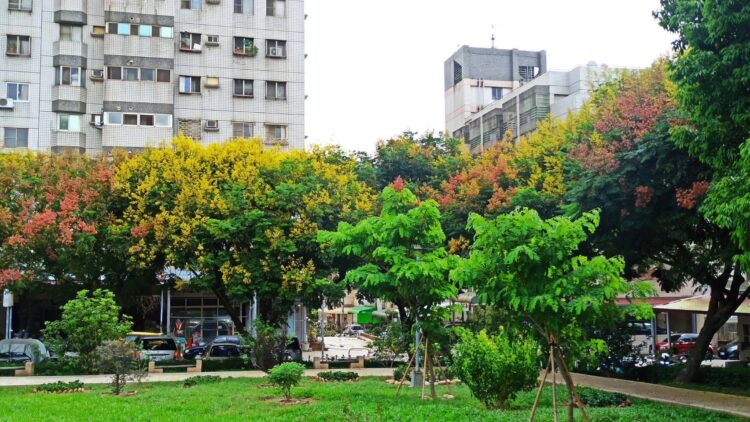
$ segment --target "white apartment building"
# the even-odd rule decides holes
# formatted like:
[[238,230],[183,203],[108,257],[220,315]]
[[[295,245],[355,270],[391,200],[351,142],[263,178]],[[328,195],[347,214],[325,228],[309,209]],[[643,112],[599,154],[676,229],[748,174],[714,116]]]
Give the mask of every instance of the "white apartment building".
[[3,151],[23,149],[61,153],[106,153],[115,147],[133,151],[160,145],[179,132],[203,143],[218,142],[236,137],[261,137],[266,144],[294,148],[304,148],[304,0],[7,0],[0,11],[0,73],[0,138]]

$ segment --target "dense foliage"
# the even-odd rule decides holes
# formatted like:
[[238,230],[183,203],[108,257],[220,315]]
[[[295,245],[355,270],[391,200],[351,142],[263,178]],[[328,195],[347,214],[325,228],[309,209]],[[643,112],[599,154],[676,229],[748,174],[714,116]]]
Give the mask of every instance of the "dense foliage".
[[61,393],[75,391],[79,390],[84,388],[84,383],[77,380],[68,382],[58,381],[53,383],[49,383],[41,384],[35,387],[34,392],[54,393]]
[[507,408],[509,400],[513,399],[518,392],[534,388],[539,372],[539,346],[533,339],[517,337],[513,338],[505,333],[490,337],[483,329],[476,335],[465,329],[461,334],[459,343],[453,348],[453,361],[452,370],[462,382],[468,386],[474,396],[489,408]]
[[294,362],[285,362],[271,369],[267,377],[269,381],[280,389],[286,401],[287,400],[291,400],[291,389],[301,382],[305,367],[301,364]]
[[327,381],[351,381],[356,380],[360,377],[356,372],[340,371],[325,371],[324,372],[320,372],[317,376]]

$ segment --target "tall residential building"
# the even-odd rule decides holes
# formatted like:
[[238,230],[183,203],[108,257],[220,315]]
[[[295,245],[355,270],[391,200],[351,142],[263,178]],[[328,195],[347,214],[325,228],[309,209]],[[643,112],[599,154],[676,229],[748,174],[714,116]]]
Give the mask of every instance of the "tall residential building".
[[515,49],[509,50],[463,46],[444,62],[445,113],[446,133],[458,138],[463,137],[463,129],[470,116],[492,102],[500,99],[507,93],[547,71],[546,51],[526,51]]
[[179,132],[205,143],[217,142],[237,137],[261,137],[267,145],[280,145],[290,148],[304,148],[304,0],[8,0],[0,11],[0,50],[5,52],[0,58],[0,133],[3,151],[21,148],[62,153],[105,153],[116,147],[133,151],[156,146]]

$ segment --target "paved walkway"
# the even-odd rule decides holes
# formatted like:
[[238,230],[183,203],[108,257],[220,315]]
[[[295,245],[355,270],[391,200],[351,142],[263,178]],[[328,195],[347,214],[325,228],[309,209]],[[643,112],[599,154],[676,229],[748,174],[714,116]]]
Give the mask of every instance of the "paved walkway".
[[[750,397],[746,397],[665,386],[661,385],[579,374],[573,374],[574,381],[577,386],[584,386],[611,392],[616,392],[639,398],[665,403],[691,407],[726,413],[741,417],[750,418]],[[558,383],[565,382],[558,376]]]
[[[67,382],[78,380],[86,384],[108,384],[111,380],[111,375],[82,375],[78,376],[43,376],[21,377],[0,377],[0,387],[26,386],[30,386],[60,381]],[[241,378],[261,378],[266,375],[263,371],[252,370],[250,371],[229,371],[194,373],[173,373],[151,374],[144,378],[142,382],[163,382],[182,381],[193,376],[200,375],[216,375],[224,378],[228,377]],[[335,369],[333,370],[351,371],[356,372],[361,376],[368,376],[391,377],[393,374],[393,369],[389,368],[365,368],[363,369]],[[305,370],[305,376],[314,376],[322,370],[311,370]]]

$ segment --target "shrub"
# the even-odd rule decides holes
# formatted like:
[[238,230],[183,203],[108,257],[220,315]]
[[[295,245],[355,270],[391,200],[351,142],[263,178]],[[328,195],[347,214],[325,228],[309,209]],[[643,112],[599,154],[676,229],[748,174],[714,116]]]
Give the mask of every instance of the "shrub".
[[577,390],[581,402],[587,406],[592,407],[615,407],[628,403],[628,397],[619,393],[614,393],[591,389],[589,388],[579,388]]
[[43,376],[70,375],[76,375],[86,373],[87,371],[81,363],[79,358],[74,357],[65,356],[57,360],[45,360],[34,366],[35,375]]
[[66,382],[58,381],[54,383],[50,383],[38,385],[33,391],[37,392],[58,393],[81,389],[84,387],[84,384],[78,380],[74,380],[76,381]]
[[107,341],[96,349],[97,362],[99,370],[103,373],[112,373],[112,380],[110,384],[114,395],[119,395],[122,391],[128,380],[135,380],[139,382],[145,374],[144,368],[140,360],[135,359],[136,348],[132,342],[123,339]]
[[107,290],[96,289],[90,297],[87,290],[82,290],[77,293],[76,298],[69,301],[62,307],[62,317],[59,321],[47,322],[42,332],[47,344],[59,355],[63,355],[68,352],[76,353],[79,357],[81,366],[88,372],[93,372],[94,368],[96,348],[101,345],[104,341],[124,338],[133,326],[129,317],[124,315],[120,317],[120,307],[116,304],[113,293]]
[[460,342],[453,348],[453,369],[458,378],[468,386],[473,396],[480,400],[488,408],[507,408],[509,400],[515,397],[517,392],[533,388],[536,382],[540,370],[537,359],[538,345],[533,339],[525,339],[518,337],[511,337],[502,331],[498,336],[489,337],[483,329],[476,335],[467,330],[462,330],[460,334]]
[[183,386],[187,388],[197,385],[206,384],[217,383],[221,382],[221,377],[212,375],[207,375],[205,376],[197,376],[191,377],[187,379],[183,382]]
[[269,325],[259,319],[254,323],[255,334],[254,338],[249,339],[253,353],[253,360],[252,364],[256,367],[266,372],[277,364],[283,360],[283,355],[286,344],[285,339],[276,327]]
[[346,381],[355,380],[359,378],[359,376],[356,372],[332,371],[328,371],[324,372],[320,372],[317,376],[327,381]]
[[268,378],[271,383],[276,386],[279,387],[286,400],[291,400],[291,388],[299,384],[305,369],[303,365],[295,362],[286,362],[272,368],[269,373]]
[[[394,379],[397,381],[401,381],[402,378],[406,369],[406,365],[401,364],[403,365],[400,365],[394,369]],[[409,381],[411,380],[410,374],[406,374],[406,380]]]

